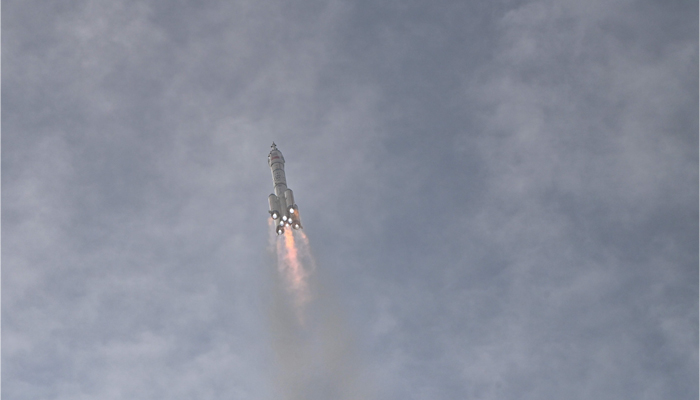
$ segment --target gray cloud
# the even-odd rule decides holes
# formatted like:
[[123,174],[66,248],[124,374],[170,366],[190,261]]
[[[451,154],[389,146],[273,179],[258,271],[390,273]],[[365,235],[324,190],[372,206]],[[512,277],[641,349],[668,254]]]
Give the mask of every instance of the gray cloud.
[[[331,375],[346,377],[369,398],[697,398],[698,198],[697,3],[630,1],[605,2],[385,3],[296,1],[292,2],[58,2],[47,5],[24,1],[3,3],[3,353],[3,395],[12,398],[273,398],[276,379],[275,330],[268,317],[275,287],[269,257],[265,198],[271,189],[265,155],[273,139],[285,154],[289,186],[294,190],[318,262],[317,275],[328,305],[313,310],[321,328],[309,334],[340,352]],[[318,352],[313,340],[300,348]]]

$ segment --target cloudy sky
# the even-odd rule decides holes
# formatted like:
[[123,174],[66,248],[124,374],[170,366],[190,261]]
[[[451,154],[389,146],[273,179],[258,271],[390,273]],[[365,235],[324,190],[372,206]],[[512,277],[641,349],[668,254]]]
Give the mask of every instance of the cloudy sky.
[[[69,1],[6,0],[2,2],[2,394],[4,399],[439,399],[698,399],[698,2],[647,0],[345,1],[341,0]],[[315,261],[313,321],[286,345],[298,358],[282,355],[278,279],[266,205],[272,184],[266,157],[273,139],[286,158],[287,182],[294,191]]]

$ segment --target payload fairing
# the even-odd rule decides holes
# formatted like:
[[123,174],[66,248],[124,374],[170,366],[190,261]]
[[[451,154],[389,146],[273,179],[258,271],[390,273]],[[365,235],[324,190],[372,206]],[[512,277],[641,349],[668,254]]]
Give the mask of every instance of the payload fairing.
[[268,197],[271,218],[275,221],[276,231],[278,235],[284,233],[285,225],[298,229],[302,228],[297,205],[295,204],[292,190],[287,188],[286,178],[284,168],[284,159],[281,152],[277,148],[273,141],[268,158],[268,163],[271,169],[275,193]]

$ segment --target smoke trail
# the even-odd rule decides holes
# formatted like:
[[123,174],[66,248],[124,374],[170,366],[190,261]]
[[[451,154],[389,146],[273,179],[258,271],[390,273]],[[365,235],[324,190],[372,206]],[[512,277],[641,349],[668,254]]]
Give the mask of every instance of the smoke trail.
[[307,278],[311,272],[308,263],[306,269],[302,261],[301,255],[307,256],[304,259],[308,259],[310,255],[308,246],[304,246],[302,250],[305,254],[301,254],[296,244],[294,237],[294,233],[291,229],[287,229],[284,234],[284,241],[277,240],[278,267],[278,271],[284,278],[285,285],[289,293],[293,298],[296,313],[300,323],[304,324],[304,308],[310,300],[310,295]]
[[355,342],[338,303],[327,282],[320,282],[308,237],[301,231],[286,229],[284,235],[276,236],[274,223],[270,223],[270,247],[276,255],[276,267],[274,301],[271,317],[273,326],[273,348],[277,357],[278,367],[275,381],[278,392],[276,397],[292,400],[339,399],[367,399],[367,389],[360,371]]

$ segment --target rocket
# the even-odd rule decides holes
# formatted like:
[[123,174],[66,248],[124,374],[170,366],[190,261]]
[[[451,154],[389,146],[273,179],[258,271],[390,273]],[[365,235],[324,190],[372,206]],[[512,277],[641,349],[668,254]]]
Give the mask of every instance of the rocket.
[[284,234],[285,225],[297,229],[302,228],[297,205],[295,204],[292,190],[287,188],[286,178],[284,168],[284,159],[281,152],[277,148],[273,141],[268,158],[268,163],[271,169],[274,187],[274,193],[269,195],[268,199],[269,203],[269,211],[271,218],[275,221],[276,231],[278,235]]

